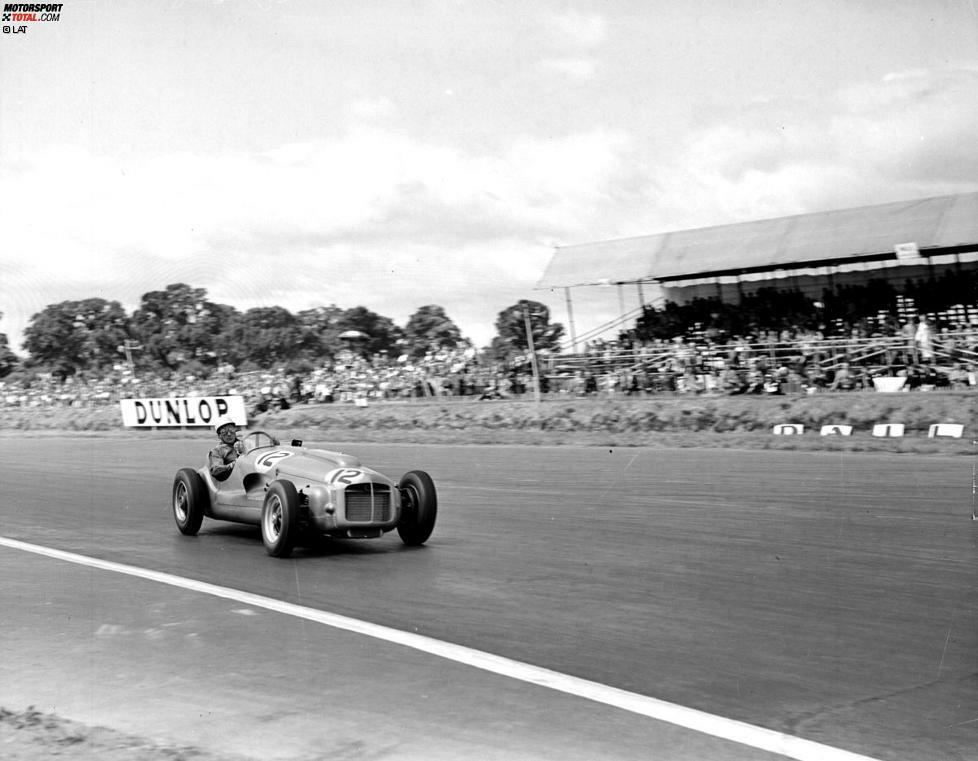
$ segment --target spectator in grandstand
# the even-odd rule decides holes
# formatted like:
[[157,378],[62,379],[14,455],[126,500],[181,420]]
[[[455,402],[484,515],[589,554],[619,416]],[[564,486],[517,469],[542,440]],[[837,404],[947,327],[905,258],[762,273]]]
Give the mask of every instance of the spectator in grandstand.
[[941,372],[931,364],[924,368],[921,388],[924,390],[930,390],[936,388],[948,388],[950,384],[947,374]]
[[219,481],[226,480],[233,469],[235,461],[242,452],[242,445],[237,436],[238,429],[235,423],[229,417],[223,416],[216,421],[214,428],[220,443],[211,450],[208,457],[209,471],[212,477]]
[[909,363],[895,374],[900,377],[906,377],[906,382],[904,387],[909,390],[916,390],[920,384],[920,372],[918,366],[912,363]]
[[914,338],[921,360],[925,362],[929,362],[934,358],[933,345],[933,332],[929,322],[926,316],[921,316],[914,333]]
[[806,391],[806,380],[800,370],[800,364],[797,367],[787,368],[787,372],[782,379],[783,385],[783,390],[787,393],[802,393]]
[[298,404],[304,402],[306,399],[303,388],[303,379],[297,374],[290,379],[289,384],[290,388],[289,395],[289,399],[294,403]]
[[498,387],[495,383],[491,383],[485,387],[482,393],[479,397],[479,401],[502,399],[504,398],[500,392]]
[[748,371],[746,388],[744,393],[749,394],[761,394],[765,391],[764,386],[765,380],[764,373],[760,370],[755,368]]
[[764,377],[763,389],[765,394],[770,395],[779,395],[783,394],[782,388],[777,376],[775,373],[767,373]]
[[511,381],[504,374],[500,374],[491,379],[479,398],[481,400],[505,399],[511,396],[510,392],[512,387]]
[[574,375],[567,385],[568,391],[576,396],[585,396],[585,380],[583,371],[578,369],[574,371]]
[[853,390],[855,387],[855,381],[849,363],[843,362],[840,367],[836,369],[831,383],[828,389],[833,391],[840,390]]
[[899,333],[904,340],[904,343],[909,347],[913,345],[915,340],[916,324],[911,318],[910,320],[901,320],[900,329]]
[[737,395],[745,393],[747,389],[747,383],[739,371],[735,368],[731,366],[727,366],[722,372],[720,378],[720,387],[723,393],[730,395]]
[[621,379],[621,387],[626,396],[637,395],[641,390],[639,374],[627,368],[622,374]]
[[874,388],[871,375],[867,368],[860,365],[854,367],[850,367],[850,372],[852,380],[852,386],[853,390],[870,390]]
[[828,386],[828,379],[824,371],[820,365],[816,364],[804,369],[803,374],[806,390],[811,393],[823,390]]
[[677,390],[685,394],[697,394],[702,393],[703,388],[699,378],[694,372],[694,368],[690,365],[685,365],[683,371],[677,379]]
[[948,380],[951,388],[957,390],[968,389],[970,385],[969,374],[962,363],[956,363],[948,374]]

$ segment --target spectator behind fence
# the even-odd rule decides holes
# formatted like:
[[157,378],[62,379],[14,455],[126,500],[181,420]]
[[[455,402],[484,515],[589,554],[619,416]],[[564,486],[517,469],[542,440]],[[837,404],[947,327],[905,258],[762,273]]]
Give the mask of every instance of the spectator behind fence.
[[915,342],[922,361],[927,362],[932,361],[934,357],[933,338],[933,334],[931,326],[926,316],[921,316],[920,320],[916,328],[914,335]]

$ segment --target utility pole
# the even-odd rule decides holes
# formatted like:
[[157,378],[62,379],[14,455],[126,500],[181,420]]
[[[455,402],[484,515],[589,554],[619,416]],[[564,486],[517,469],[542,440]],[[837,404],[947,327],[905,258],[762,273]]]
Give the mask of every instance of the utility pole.
[[572,351],[575,355],[577,352],[577,345],[576,332],[573,311],[570,288],[565,288],[565,297],[568,316],[568,321],[571,340]]
[[538,405],[541,401],[541,395],[539,373],[536,354],[533,339],[529,311],[528,307],[525,303],[523,306],[523,314],[528,347],[530,353],[534,387],[534,400]]
[[135,380],[136,376],[132,351],[143,349],[142,345],[130,339],[125,339],[123,344],[118,347],[118,351],[125,354],[130,371],[131,378]]

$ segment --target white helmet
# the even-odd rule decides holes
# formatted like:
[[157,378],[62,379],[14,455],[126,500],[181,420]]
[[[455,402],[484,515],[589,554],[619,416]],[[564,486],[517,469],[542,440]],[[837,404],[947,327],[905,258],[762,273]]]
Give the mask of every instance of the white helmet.
[[214,424],[214,431],[219,434],[221,429],[227,425],[232,425],[236,427],[236,422],[229,416],[225,415],[219,417]]

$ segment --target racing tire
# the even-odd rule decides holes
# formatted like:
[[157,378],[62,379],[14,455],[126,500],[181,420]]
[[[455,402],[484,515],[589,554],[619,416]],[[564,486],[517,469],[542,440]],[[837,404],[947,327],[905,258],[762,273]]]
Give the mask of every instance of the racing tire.
[[433,481],[425,471],[410,471],[403,476],[398,485],[401,494],[402,506],[401,518],[396,528],[401,539],[407,546],[419,546],[425,543],[432,533],[437,515],[437,494]]
[[202,524],[207,496],[206,486],[198,473],[189,467],[178,470],[174,480],[172,492],[172,508],[174,519],[179,530],[183,534],[189,536],[196,536]]
[[274,557],[285,558],[289,556],[294,548],[301,529],[299,499],[296,489],[291,482],[278,480],[272,483],[268,489],[264,501],[261,514],[261,531],[263,543],[269,555]]

